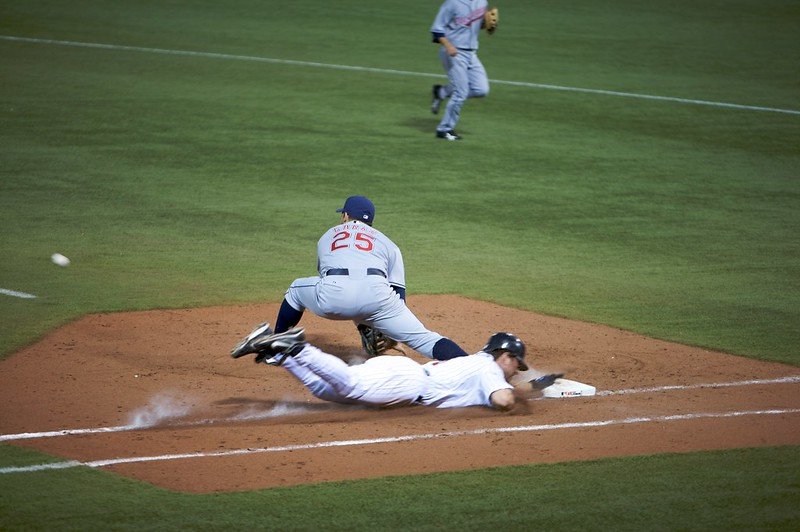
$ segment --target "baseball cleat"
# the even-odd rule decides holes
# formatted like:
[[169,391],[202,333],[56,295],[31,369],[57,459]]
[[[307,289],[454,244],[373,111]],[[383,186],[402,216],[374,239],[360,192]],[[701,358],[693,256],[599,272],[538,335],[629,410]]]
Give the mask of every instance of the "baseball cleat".
[[439,95],[440,94],[440,90],[442,86],[437,84],[438,85],[433,85],[432,90],[432,95],[431,112],[434,114],[438,114],[441,104],[443,100]]
[[461,136],[456,133],[455,130],[443,131],[438,131],[437,129],[436,136],[437,138],[446,139],[444,140],[452,141],[461,140]]
[[[303,328],[295,328],[285,332],[274,334],[265,335],[253,341],[253,347],[258,353],[255,363],[265,362],[269,359],[277,358],[277,355],[289,356],[293,356],[299,352],[306,344],[305,332]],[[271,365],[280,365],[276,363]]]
[[232,358],[238,358],[251,353],[256,353],[258,350],[253,345],[255,341],[262,338],[266,335],[271,335],[274,331],[270,328],[269,323],[266,322],[259,325],[238,344],[235,347],[231,352]]
[[267,365],[272,366],[281,366],[288,357],[288,355],[283,353],[279,353],[269,358],[261,359],[257,357],[256,363],[262,362]]

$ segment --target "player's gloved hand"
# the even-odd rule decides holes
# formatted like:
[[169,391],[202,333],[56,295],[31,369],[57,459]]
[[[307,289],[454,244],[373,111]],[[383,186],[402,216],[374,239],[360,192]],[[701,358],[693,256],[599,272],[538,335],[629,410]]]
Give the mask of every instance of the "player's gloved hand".
[[394,349],[403,353],[402,349],[398,346],[398,342],[392,339],[380,332],[366,325],[360,324],[357,326],[360,337],[361,337],[362,345],[369,357],[379,356],[389,350]]
[[483,26],[489,34],[493,34],[496,30],[499,23],[499,12],[498,8],[494,7],[485,11],[484,16]]
[[554,384],[555,380],[564,376],[563,372],[556,374],[549,374],[541,376],[530,381],[533,389],[537,390],[541,390],[550,386]]

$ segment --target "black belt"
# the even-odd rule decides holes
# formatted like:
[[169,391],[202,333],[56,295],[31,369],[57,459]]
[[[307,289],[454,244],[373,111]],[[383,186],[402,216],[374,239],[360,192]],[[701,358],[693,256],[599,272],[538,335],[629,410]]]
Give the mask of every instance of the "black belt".
[[[334,269],[328,269],[324,276],[336,275],[340,275],[344,276],[349,275],[349,270],[345,268],[338,268]],[[381,276],[385,278],[387,277],[386,273],[379,269],[375,268],[367,268],[367,275],[376,275]]]
[[471,52],[475,51],[475,49],[465,48],[457,48],[458,50]]

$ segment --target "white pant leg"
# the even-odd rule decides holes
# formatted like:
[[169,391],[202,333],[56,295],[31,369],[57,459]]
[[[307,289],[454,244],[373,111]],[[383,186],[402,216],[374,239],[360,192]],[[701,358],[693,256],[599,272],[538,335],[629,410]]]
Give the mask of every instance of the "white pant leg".
[[356,383],[352,375],[352,368],[336,356],[326,353],[315,347],[309,344],[293,357],[295,362],[299,365],[311,371],[328,384],[339,396],[348,397],[352,392]]
[[427,391],[427,377],[421,365],[406,357],[400,356],[382,356],[371,359],[361,365],[350,367],[339,358],[324,352],[313,346],[309,345],[293,357],[296,364],[307,369],[315,374],[328,384],[338,396],[342,396],[351,402],[380,406],[392,406],[413,403]]
[[363,403],[386,407],[412,404],[426,394],[427,389],[428,377],[420,364],[404,356],[389,356],[385,355],[369,359],[363,364],[352,368],[357,383],[352,395],[360,394],[356,398]]
[[317,398],[327,401],[339,403],[353,403],[345,397],[336,392],[327,382],[308,368],[301,365],[292,357],[286,357],[281,365],[296,378]]

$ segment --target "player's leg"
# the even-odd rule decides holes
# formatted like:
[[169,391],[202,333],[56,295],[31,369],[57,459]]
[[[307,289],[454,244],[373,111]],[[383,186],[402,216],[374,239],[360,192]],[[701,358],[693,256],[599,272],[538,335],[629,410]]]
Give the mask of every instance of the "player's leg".
[[469,355],[458,344],[438,333],[428,330],[403,302],[398,299],[382,310],[379,314],[371,317],[367,324],[382,332],[391,338],[406,344],[426,357],[442,360]]
[[300,321],[304,313],[303,310],[298,310],[292,307],[292,305],[285,299],[284,299],[280,308],[277,318],[276,317],[275,333],[281,333],[295,327]]
[[281,365],[303,384],[314,396],[320,399],[332,402],[341,403],[352,403],[345,397],[340,394],[326,381],[320,377],[309,368],[300,364],[292,357],[285,357]]
[[339,396],[348,397],[353,391],[356,385],[351,369],[344,361],[333,355],[326,353],[314,346],[310,345],[306,345],[301,351],[292,357],[296,363],[312,372],[328,384]]
[[448,74],[448,83],[445,85],[439,85],[438,96],[443,99],[449,98],[452,93],[453,89],[452,83],[449,79],[449,73],[451,66],[451,58],[444,47],[440,47],[439,52],[440,59],[445,73]]
[[325,318],[325,314],[321,308],[318,298],[318,287],[323,280],[319,277],[297,278],[285,293],[285,297],[278,314],[275,324],[275,333],[282,333],[296,326],[300,321],[306,308],[310,310],[315,314]]
[[472,52],[460,52],[457,56],[449,58],[448,78],[450,82],[448,86],[451,91],[448,103],[447,103],[443,117],[437,127],[437,132],[446,132],[454,130],[460,118],[460,112],[463,105],[469,95],[469,88],[468,65]]
[[477,54],[473,54],[468,70],[469,88],[469,98],[486,97],[489,93],[489,84],[487,75],[484,67]]

